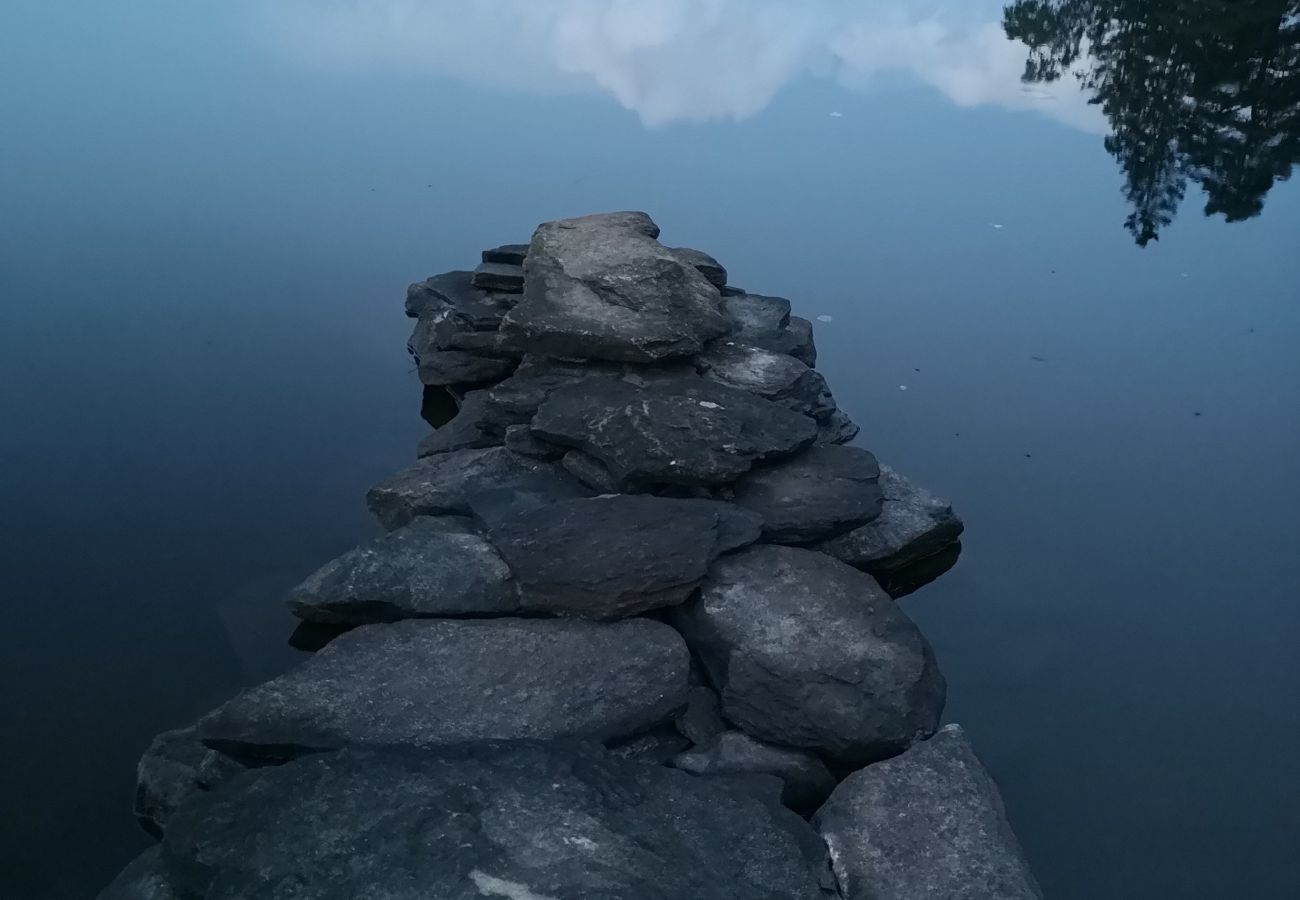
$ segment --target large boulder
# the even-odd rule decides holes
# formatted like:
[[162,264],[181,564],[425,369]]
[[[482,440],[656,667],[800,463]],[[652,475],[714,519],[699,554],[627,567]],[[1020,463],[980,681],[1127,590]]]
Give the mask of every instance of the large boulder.
[[355,745],[437,746],[473,740],[575,737],[604,741],[630,737],[671,719],[687,703],[689,654],[680,637],[665,624],[643,619],[603,625],[575,619],[496,619],[459,621],[415,620],[363,627],[340,636],[302,665],[227,702],[198,722],[199,736],[208,746],[240,759],[284,760],[309,752]]
[[560,499],[589,496],[593,493],[553,463],[517,457],[502,446],[484,449],[467,449],[430,456],[370,489],[367,495],[368,507],[385,527],[392,530],[410,522],[418,516],[458,516],[483,515],[488,507],[504,503],[522,506],[543,505]]
[[837,900],[824,846],[804,820],[751,790],[724,779],[698,779],[674,769],[625,761],[595,748],[525,742],[505,744],[473,744],[427,753],[393,750],[353,750],[318,756],[244,776],[178,816],[160,850],[135,865],[137,883],[161,883],[174,893],[148,895],[150,899],[204,897],[214,900],[351,900],[382,897],[386,900],[544,900],[680,898],[695,900]]
[[868,524],[818,544],[816,549],[883,579],[957,544],[963,530],[963,523],[954,513],[950,503],[918,486],[888,466],[881,466],[879,484],[883,499],[881,514]]
[[707,743],[677,755],[672,762],[675,767],[699,775],[767,774],[780,778],[783,784],[782,803],[797,811],[813,811],[828,797],[836,784],[836,779],[824,762],[810,752],[766,743],[738,731],[726,731]]
[[762,521],[757,515],[730,505],[707,500],[677,499],[619,494],[595,498],[563,501],[508,519],[492,530],[491,536],[518,581],[521,606],[525,609],[581,615],[603,619],[626,617],[683,602],[704,578],[711,563],[721,554],[755,542],[761,534]]
[[743,390],[697,377],[658,380],[641,386],[622,380],[599,379],[566,386],[553,391],[542,405],[532,423],[534,435],[552,443],[579,449],[603,463],[617,480],[639,484],[718,485],[732,482],[760,460],[786,458],[816,441],[816,421]]
[[715,342],[695,360],[703,375],[707,378],[748,391],[792,410],[812,417],[820,422],[827,421],[836,410],[835,402],[823,376],[792,356],[728,340]]
[[164,732],[155,737],[139,762],[137,768],[137,783],[133,806],[135,815],[142,828],[155,837],[162,836],[168,822],[177,809],[230,778],[247,770],[244,765],[202,744],[194,727]]
[[295,615],[304,620],[328,624],[355,625],[425,617],[506,615],[518,609],[518,593],[509,568],[487,539],[469,529],[463,519],[420,517],[403,527],[352,550],[325,565],[293,590],[287,602]]
[[545,223],[536,230],[524,265],[526,280],[523,298],[502,322],[502,332],[532,352],[558,357],[645,363],[697,354],[705,343],[729,330],[718,290],[693,266],[657,241],[658,228],[645,213],[615,213]]
[[881,516],[882,494],[879,486],[880,468],[873,454],[861,448],[829,445],[814,447],[788,460],[755,469],[741,478],[734,487],[736,503],[763,517],[765,537],[778,543],[805,544],[861,525]]
[[828,758],[851,764],[864,764],[899,753],[936,730],[945,700],[945,683],[928,642],[901,609],[869,577],[825,555],[791,547],[761,544],[717,560],[696,599],[674,610],[673,619],[720,689],[723,716],[751,735],[770,742],[816,751]]
[[1042,893],[1009,826],[997,786],[981,764],[961,727],[951,724],[894,759],[872,765],[846,778],[813,820],[829,848],[843,900],[1041,900]]

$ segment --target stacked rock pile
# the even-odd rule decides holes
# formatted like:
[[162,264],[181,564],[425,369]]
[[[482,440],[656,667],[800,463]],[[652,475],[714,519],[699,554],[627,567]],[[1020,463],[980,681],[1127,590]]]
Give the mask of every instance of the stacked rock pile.
[[958,726],[939,727],[946,687],[929,644],[894,600],[952,565],[962,525],[948,506],[850,442],[858,432],[817,370],[811,323],[792,316],[789,301],[728,287],[726,269],[701,251],[666,248],[646,214],[622,212],[543,224],[528,243],[487,250],[477,270],[439,275],[409,289],[406,312],[417,320],[410,346],[427,392],[450,391],[459,410],[421,443],[417,463],[369,491],[369,505],[388,533],[330,562],[293,591],[289,604],[299,618],[343,631],[302,665],[227,702],[189,727],[159,736],[140,762],[137,816],[162,842],[133,863],[102,896],[106,900],[507,897],[516,900],[791,898],[1016,898],[1040,896],[1003,814],[997,790]]

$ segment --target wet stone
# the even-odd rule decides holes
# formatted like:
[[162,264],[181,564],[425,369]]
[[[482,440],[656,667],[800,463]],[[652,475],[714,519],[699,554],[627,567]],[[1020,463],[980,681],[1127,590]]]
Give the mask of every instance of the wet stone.
[[778,543],[805,544],[851,529],[881,516],[883,497],[879,484],[880,468],[874,456],[862,448],[829,445],[814,447],[788,460],[757,468],[741,478],[734,487],[735,503],[763,517],[765,538]]
[[524,289],[525,276],[522,264],[515,265],[492,262],[485,262],[475,269],[471,282],[475,287],[488,291],[497,291],[509,293],[521,293]]
[[481,257],[482,263],[497,263],[507,265],[522,266],[527,255],[529,244],[507,244],[482,251]]

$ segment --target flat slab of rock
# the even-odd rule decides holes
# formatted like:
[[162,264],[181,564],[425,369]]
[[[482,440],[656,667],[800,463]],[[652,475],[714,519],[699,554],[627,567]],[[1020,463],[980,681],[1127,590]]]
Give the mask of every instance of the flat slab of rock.
[[861,429],[847,414],[838,408],[828,417],[819,423],[818,444],[847,444],[854,440],[859,434]]
[[849,564],[877,575],[884,576],[917,563],[956,544],[964,529],[963,523],[954,513],[950,503],[918,486],[888,466],[882,466],[879,484],[883,497],[882,514],[871,523],[817,545],[816,549]]
[[488,417],[487,390],[475,390],[464,393],[455,416],[421,440],[417,448],[417,457],[422,458],[437,454],[466,449],[481,449],[500,445],[504,442],[501,435],[490,432],[485,424]]
[[392,530],[410,522],[418,516],[483,516],[485,507],[501,503],[523,507],[541,505],[562,499],[591,496],[592,492],[553,463],[519,458],[501,446],[495,448],[462,450],[430,456],[374,487],[366,494],[369,508],[386,528]]
[[738,731],[727,731],[705,745],[677,755],[673,762],[674,767],[699,775],[740,774],[766,774],[778,777],[783,781],[782,802],[795,811],[812,811],[822,804],[835,788],[836,779],[825,764],[811,752],[765,743]]
[[359,745],[437,746],[482,739],[545,739],[571,737],[603,741],[631,737],[668,721],[686,705],[690,656],[680,636],[666,625],[643,618],[603,625],[575,619],[496,619],[464,621],[430,620],[366,626],[340,636],[299,667],[224,704],[197,723],[204,744],[237,758],[286,759],[312,751]]
[[246,769],[242,764],[203,745],[194,727],[161,733],[154,739],[137,766],[137,784],[133,807],[137,820],[143,829],[155,837],[160,837],[177,809]]
[[791,316],[791,305],[788,299],[757,294],[739,293],[724,298],[724,305],[733,330],[726,340],[792,356],[810,367],[815,366],[817,357],[812,325],[809,320]]
[[491,536],[518,582],[520,602],[523,609],[580,615],[600,619],[622,618],[683,602],[698,586],[718,555],[758,541],[763,521],[756,515],[728,504],[711,501],[619,494],[594,498],[562,501],[509,519],[491,531]]
[[579,449],[603,463],[617,480],[637,484],[715,485],[731,483],[760,460],[785,458],[814,443],[817,431],[816,421],[747,392],[702,378],[690,377],[657,381],[640,387],[621,380],[602,379],[561,387],[551,393],[532,422],[533,434],[552,443]]
[[481,258],[483,263],[499,263],[509,265],[522,266],[528,252],[529,244],[507,244],[482,251]]
[[[179,815],[162,846],[135,865],[135,880],[152,879],[180,897],[259,898],[266,900],[485,900],[544,900],[680,898],[694,900],[836,900],[824,845],[802,819],[754,792],[720,779],[698,779],[674,769],[625,761],[596,749],[518,742],[505,745],[476,744],[430,753],[355,750],[309,758],[246,776]],[[119,900],[134,894],[105,894]]]
[[501,380],[510,374],[517,364],[516,360],[504,357],[489,356],[460,350],[440,350],[424,354],[420,358],[418,365],[418,376],[423,385],[434,387],[489,384]]
[[526,284],[522,300],[502,322],[502,332],[531,352],[557,357],[641,363],[691,356],[701,351],[706,342],[729,331],[718,290],[693,266],[656,241],[659,229],[645,213],[616,213],[550,222],[537,228],[525,262]]
[[727,270],[711,255],[702,251],[690,248],[673,248],[672,252],[683,262],[693,266],[712,284],[719,288],[726,287],[728,276]]
[[880,468],[874,456],[862,448],[828,445],[811,448],[790,459],[755,469],[740,479],[734,487],[735,503],[760,515],[764,521],[764,536],[777,543],[805,544],[861,525],[881,516],[883,496],[879,486]]
[[704,377],[748,391],[792,410],[809,416],[821,422],[827,420],[836,410],[836,404],[823,376],[792,356],[727,340],[713,342],[709,350],[694,359]]
[[466,529],[462,520],[419,517],[406,526],[356,548],[325,565],[293,590],[287,602],[295,615],[304,620],[328,624],[357,625],[424,617],[505,615],[518,610],[517,590],[509,568],[493,546],[483,537]]
[[1043,895],[1009,826],[997,786],[980,763],[961,727],[951,724],[896,758],[872,765],[846,778],[813,820],[829,847],[842,896],[847,900],[1039,900]]
[[828,758],[859,765],[894,755],[935,732],[947,690],[930,646],[913,623],[870,577],[819,552],[762,544],[722,558],[714,564],[697,598],[673,610],[672,619],[719,686],[724,717],[755,737],[778,744],[812,750]]
[[469,271],[454,271],[434,276],[410,286],[407,293],[406,314],[413,318],[419,318],[433,311],[449,309],[465,320],[476,330],[491,330],[497,328],[505,315],[519,300],[519,295],[484,290],[473,284],[474,273]]
[[488,291],[497,291],[509,293],[520,293],[524,290],[525,276],[522,264],[512,264],[496,262],[485,262],[477,267],[472,277],[472,283],[475,287]]

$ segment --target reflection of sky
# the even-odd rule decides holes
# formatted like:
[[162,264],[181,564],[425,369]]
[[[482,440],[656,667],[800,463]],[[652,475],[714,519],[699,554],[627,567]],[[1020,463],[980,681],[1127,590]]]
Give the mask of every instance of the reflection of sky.
[[353,0],[267,0],[264,7],[266,30],[278,49],[303,62],[324,66],[390,66],[445,75],[494,86],[545,92],[591,89],[606,91],[650,126],[674,122],[749,117],[764,109],[783,86],[806,74],[829,76],[854,87],[867,87],[899,74],[930,85],[961,106],[993,105],[1018,110],[1037,110],[1085,131],[1103,131],[1102,117],[1071,84],[1027,88],[1020,81],[1025,59],[1024,47],[1007,41],[1000,28],[1000,0],[970,0],[961,4],[925,0],[624,0]]

